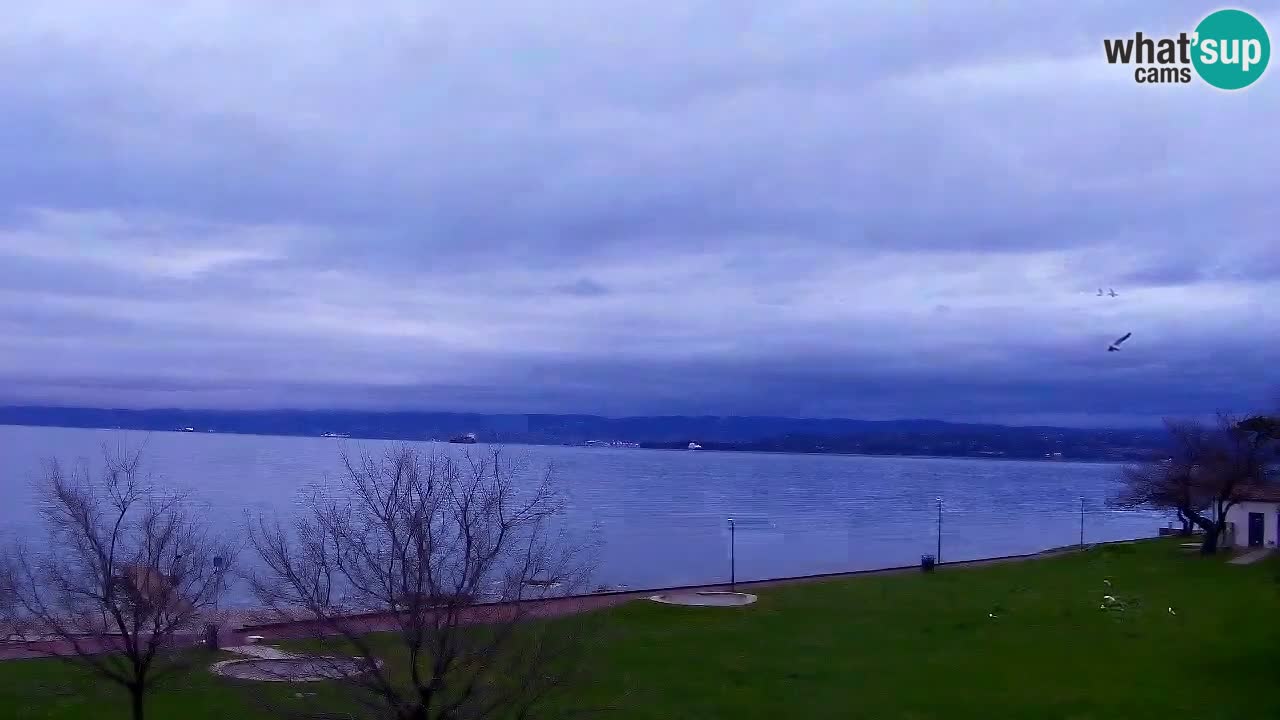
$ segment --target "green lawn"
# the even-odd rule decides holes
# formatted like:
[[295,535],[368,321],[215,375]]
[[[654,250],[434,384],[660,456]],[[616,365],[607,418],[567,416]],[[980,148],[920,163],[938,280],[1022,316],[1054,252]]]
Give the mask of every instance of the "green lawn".
[[[1181,552],[1169,541],[1101,548],[1048,560],[924,574],[872,577],[767,590],[751,608],[679,608],[638,601],[594,616],[608,637],[592,663],[593,679],[574,692],[575,705],[616,707],[619,718],[816,718],[953,719],[966,718],[1090,719],[1193,717],[1200,720],[1280,717],[1280,561],[1238,566]],[[52,661],[0,663],[0,715],[19,718],[117,718],[125,707],[121,699],[97,693],[84,678]],[[196,671],[175,689],[157,695],[149,710],[152,718],[251,718],[255,707],[241,687]],[[1100,609],[1104,593],[1126,604],[1124,611]]]

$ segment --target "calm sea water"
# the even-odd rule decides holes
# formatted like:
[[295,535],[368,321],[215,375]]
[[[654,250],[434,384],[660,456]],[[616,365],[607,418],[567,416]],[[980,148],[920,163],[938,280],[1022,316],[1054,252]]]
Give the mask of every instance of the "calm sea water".
[[[942,498],[942,560],[960,560],[1030,552],[1079,542],[1082,498],[1086,542],[1152,536],[1167,519],[1160,514],[1110,511],[1104,501],[1113,491],[1119,467],[1109,464],[731,453],[535,446],[510,446],[537,473],[552,463],[558,483],[569,501],[565,522],[577,532],[593,532],[603,543],[594,584],[632,588],[723,581],[729,577],[730,541],[727,518],[736,519],[736,573],[738,580],[914,564],[922,554],[937,552],[938,498]],[[235,532],[243,528],[246,514],[294,512],[300,493],[323,485],[337,474],[340,447],[379,449],[391,443],[334,439],[114,431],[0,426],[0,533],[19,533],[33,522],[32,485],[45,458],[98,460],[103,443],[145,444],[147,467],[170,485],[192,491],[214,524]]]

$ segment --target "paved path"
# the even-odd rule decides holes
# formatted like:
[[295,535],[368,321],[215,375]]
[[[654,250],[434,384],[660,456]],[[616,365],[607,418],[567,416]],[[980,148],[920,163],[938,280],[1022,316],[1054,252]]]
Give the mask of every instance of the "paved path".
[[1252,564],[1261,560],[1269,555],[1273,550],[1264,548],[1251,551],[1239,557],[1230,560],[1228,564],[1241,565],[1245,565]]
[[221,649],[229,652],[261,659],[274,660],[283,660],[294,659],[300,656],[286,652],[275,647],[258,645],[246,645],[242,646],[221,647]]
[[[647,598],[654,594],[677,591],[724,591],[732,588],[726,583],[591,594],[587,595],[530,600],[517,604],[500,604],[471,606],[462,610],[459,622],[470,623],[500,620],[516,612],[528,617],[553,617],[600,609]],[[277,657],[267,658],[256,653],[264,649],[280,651],[251,643],[250,636],[257,636],[275,640],[314,636],[330,630],[324,625],[302,619],[272,619],[260,610],[231,614],[220,638],[222,648],[239,653],[243,650],[253,650],[244,654],[265,659],[285,659]],[[731,589],[744,590],[866,577],[920,572],[919,566],[901,567],[739,582]],[[43,643],[12,643],[0,639],[0,660],[18,659],[66,654],[71,650],[67,643],[54,640]],[[950,562],[936,566],[940,571],[978,567],[1048,558],[1077,551],[1078,547],[1070,546],[1036,553],[978,560]],[[395,630],[397,617],[388,613],[369,613],[348,618],[344,623],[352,631],[369,632]],[[197,645],[203,639],[197,632],[175,637],[175,644],[181,646]],[[108,652],[119,648],[104,642],[97,650]]]
[[[552,617],[576,614],[610,607],[637,600],[644,600],[657,593],[744,590],[866,577],[921,572],[918,565],[893,568],[851,571],[816,575],[738,582],[732,587],[727,583],[590,594],[530,600],[519,603],[499,603],[461,608],[457,622],[465,624],[474,623],[499,622],[518,614],[524,617]],[[276,640],[314,637],[331,633],[333,629],[325,624],[301,619],[271,622],[251,621],[231,628],[227,635],[228,640],[241,644],[240,638],[253,634]],[[936,566],[940,571],[979,567],[1048,558],[1079,551],[1078,547],[1071,546],[1030,554],[947,563]],[[397,617],[389,613],[372,612],[343,619],[342,624],[348,631],[360,633],[395,631],[398,627]]]

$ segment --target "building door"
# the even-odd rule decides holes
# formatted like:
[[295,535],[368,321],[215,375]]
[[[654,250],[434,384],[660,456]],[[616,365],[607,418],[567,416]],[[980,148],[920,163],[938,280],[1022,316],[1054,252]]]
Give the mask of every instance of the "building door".
[[1257,546],[1262,546],[1264,542],[1265,518],[1264,513],[1256,513],[1250,512],[1248,519],[1248,545],[1252,547]]

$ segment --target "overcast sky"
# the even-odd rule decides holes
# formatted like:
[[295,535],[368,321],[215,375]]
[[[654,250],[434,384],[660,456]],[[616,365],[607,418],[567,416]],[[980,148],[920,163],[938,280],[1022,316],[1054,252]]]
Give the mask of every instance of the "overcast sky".
[[[189,407],[324,407],[622,414],[760,414],[1114,424],[1267,405],[1280,386],[1279,77],[1275,68],[1248,90],[1229,94],[1201,84],[1144,87],[1102,55],[1103,37],[1190,31],[1211,6],[1201,2],[951,2],[551,0],[485,3],[258,1],[192,3],[44,0],[7,13],[0,40],[0,403]],[[1250,6],[1277,35],[1277,2],[1254,2]],[[1109,341],[1132,330],[1122,353],[1105,352]]]

